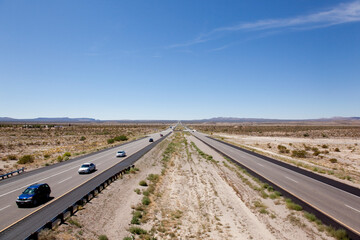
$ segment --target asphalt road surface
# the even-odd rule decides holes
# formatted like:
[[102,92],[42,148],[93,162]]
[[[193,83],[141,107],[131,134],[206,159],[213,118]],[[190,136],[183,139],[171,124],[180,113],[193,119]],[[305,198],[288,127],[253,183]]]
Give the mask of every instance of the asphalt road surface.
[[[164,131],[154,134],[152,134],[147,137],[133,142],[127,143],[121,146],[107,150],[77,159],[47,167],[23,174],[15,176],[11,178],[0,181],[0,232],[4,229],[40,208],[42,205],[30,208],[18,208],[15,201],[20,194],[30,185],[36,183],[48,183],[51,188],[51,196],[54,199],[68,192],[90,179],[115,165],[121,161],[123,161],[136,152],[152,143],[153,142],[149,142],[149,138],[153,138],[155,141],[159,139],[162,132],[164,136],[172,130],[168,129]],[[97,171],[90,174],[83,174],[81,175],[77,172],[81,164],[87,162],[91,162],[96,165]],[[116,152],[123,149],[127,155],[126,157],[116,158]]]
[[194,135],[221,152],[222,152],[250,169],[254,172],[262,176],[286,190],[314,207],[327,215],[339,223],[346,226],[351,229],[360,236],[360,197],[331,186],[324,183],[298,173],[265,160],[242,151],[217,141],[209,138],[204,134],[197,132],[192,132]]

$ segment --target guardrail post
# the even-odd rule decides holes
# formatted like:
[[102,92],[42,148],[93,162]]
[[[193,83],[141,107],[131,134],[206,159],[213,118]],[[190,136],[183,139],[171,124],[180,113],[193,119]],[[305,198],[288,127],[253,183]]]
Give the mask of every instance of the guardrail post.
[[69,213],[70,211],[70,216],[72,216],[74,212],[73,209],[74,209],[73,206],[70,206],[68,209]]
[[35,232],[33,233],[26,239],[31,240],[37,240],[38,238],[38,232]]
[[58,215],[58,219],[60,219],[60,224],[63,224],[65,222],[64,219],[64,213],[61,213]]
[[52,222],[51,221],[47,223],[44,225],[44,228],[48,229],[52,229]]

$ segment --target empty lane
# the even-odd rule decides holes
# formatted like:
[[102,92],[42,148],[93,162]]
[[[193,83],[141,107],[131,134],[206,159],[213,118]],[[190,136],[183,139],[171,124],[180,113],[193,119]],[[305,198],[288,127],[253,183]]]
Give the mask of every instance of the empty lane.
[[357,196],[319,181],[273,163],[247,153],[222,143],[209,138],[205,134],[194,132],[193,134],[211,146],[232,158],[256,173],[260,175],[306,202],[335,220],[336,221],[348,227],[358,234],[360,234],[360,198]]

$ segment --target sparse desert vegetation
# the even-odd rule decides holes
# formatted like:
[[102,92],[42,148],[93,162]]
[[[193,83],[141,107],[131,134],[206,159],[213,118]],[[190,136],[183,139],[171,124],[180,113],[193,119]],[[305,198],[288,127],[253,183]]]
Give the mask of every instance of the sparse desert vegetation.
[[201,125],[191,125],[191,127],[199,131],[203,131],[219,139],[259,153],[309,170],[345,181],[350,184],[360,185],[360,126],[356,125],[326,125],[322,126],[310,125],[256,125],[246,124],[240,125],[233,124],[229,125],[217,124],[205,124]]
[[197,130],[211,134],[212,133],[224,133],[238,135],[257,136],[280,137],[314,138],[343,138],[341,137],[350,138],[360,138],[360,125],[315,125],[316,123],[312,125],[298,124],[300,125],[280,124],[271,124],[265,125],[248,123],[246,124],[227,124],[189,124],[188,126]]
[[[346,231],[331,228],[325,225],[313,214],[302,211],[302,207],[284,197],[271,186],[250,175],[248,172],[217,153],[195,138],[187,134],[175,133],[171,138],[166,140],[152,150],[135,164],[141,170],[134,174],[128,174],[113,183],[87,205],[73,217],[72,223],[66,224],[50,232],[45,232],[46,236],[52,236],[56,239],[99,239],[102,235],[110,239],[285,239],[346,239]],[[138,184],[142,181],[148,184]]]
[[105,148],[144,136],[147,134],[159,131],[168,127],[168,125],[162,124],[67,124],[34,124],[30,125],[18,124],[0,124],[0,174],[8,172],[24,166],[28,169],[51,165],[57,162],[66,161],[74,157],[99,150]]

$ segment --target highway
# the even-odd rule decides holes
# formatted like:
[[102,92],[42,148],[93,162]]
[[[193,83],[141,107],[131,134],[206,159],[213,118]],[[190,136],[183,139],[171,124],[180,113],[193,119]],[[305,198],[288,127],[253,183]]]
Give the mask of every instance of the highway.
[[205,134],[197,132],[192,132],[192,134],[214,148],[240,163],[259,175],[271,182],[274,183],[310,205],[342,225],[347,227],[360,236],[360,197],[301,174],[286,168],[270,162],[210,138]]
[[[32,171],[0,181],[0,229],[0,233],[14,223],[28,215],[30,215],[38,209],[42,207],[44,204],[36,207],[24,208],[18,208],[15,201],[18,196],[30,185],[34,183],[48,183],[52,190],[51,194],[52,200],[45,204],[51,204],[52,201],[74,189],[91,179],[109,169],[120,162],[124,161],[132,155],[142,149],[150,145],[149,138],[153,138],[156,141],[161,138],[159,133],[165,135],[172,131],[168,128],[167,130],[157,133],[152,134],[142,139],[124,144],[120,146],[93,154],[57,164]],[[81,164],[87,162],[91,162],[96,165],[97,171],[90,174],[84,174],[80,175],[77,171]],[[125,157],[117,158],[115,155],[118,150],[124,150],[128,156]]]

